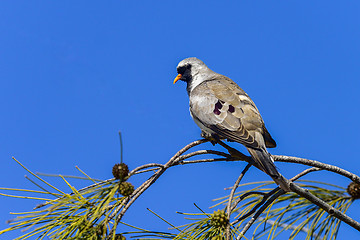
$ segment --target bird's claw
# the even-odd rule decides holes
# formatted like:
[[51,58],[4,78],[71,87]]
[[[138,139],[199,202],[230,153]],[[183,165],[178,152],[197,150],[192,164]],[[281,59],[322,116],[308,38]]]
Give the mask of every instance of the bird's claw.
[[214,147],[216,143],[220,140],[218,136],[214,134],[209,133],[202,131],[201,133],[201,137],[202,137],[208,140],[212,143],[212,144]]

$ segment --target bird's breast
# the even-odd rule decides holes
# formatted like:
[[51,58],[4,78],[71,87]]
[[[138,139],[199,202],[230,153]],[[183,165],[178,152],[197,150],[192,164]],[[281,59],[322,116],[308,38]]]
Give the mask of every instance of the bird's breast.
[[193,114],[191,110],[191,107],[190,110],[190,114],[195,123],[199,126],[201,130],[209,134],[215,134],[215,132],[208,128],[195,116]]

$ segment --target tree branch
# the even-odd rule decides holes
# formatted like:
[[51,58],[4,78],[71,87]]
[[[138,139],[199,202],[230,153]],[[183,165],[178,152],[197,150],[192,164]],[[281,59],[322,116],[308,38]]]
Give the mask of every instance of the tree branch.
[[[152,163],[137,167],[130,172],[128,178],[136,174],[152,171],[156,171],[152,175],[133,192],[131,196],[124,198],[120,205],[115,204],[114,209],[108,218],[110,220],[115,218],[115,223],[110,230],[108,236],[109,240],[116,230],[116,223],[120,222],[125,213],[141,194],[145,191],[170,167],[179,165],[197,163],[223,161],[246,161],[248,163],[236,181],[231,191],[226,208],[226,212],[229,219],[231,214],[238,204],[246,197],[252,194],[258,194],[263,195],[262,200],[258,203],[247,213],[243,216],[235,220],[231,225],[235,224],[248,217],[253,214],[253,216],[243,229],[237,239],[241,239],[243,236],[264,210],[285,192],[278,187],[267,193],[253,191],[245,193],[241,196],[233,203],[234,194],[240,182],[252,164],[257,168],[257,165],[252,158],[229,146],[221,141],[216,142],[227,150],[230,154],[219,151],[211,150],[200,150],[185,154],[183,153],[196,146],[210,141],[206,139],[201,139],[188,144],[178,152],[165,164]],[[295,181],[306,174],[316,171],[327,170],[346,177],[359,184],[360,184],[360,177],[350,172],[335,166],[323,163],[313,160],[295,157],[278,155],[272,155],[275,161],[295,163],[312,166],[290,179],[290,181]],[[290,182],[290,187],[292,191],[305,198],[331,215],[348,224],[354,228],[360,231],[360,223],[354,220],[343,213],[294,183]],[[195,156],[203,155],[206,154],[211,154],[223,157],[221,158],[214,158],[195,160],[185,160]],[[97,187],[116,180],[114,178],[96,183],[77,191],[80,193],[92,187]],[[230,223],[226,230],[226,238],[230,240]],[[35,208],[43,207],[53,201],[51,201],[39,205]]]
[[322,163],[318,161],[295,157],[290,156],[276,155],[272,155],[275,161],[284,162],[296,163],[315,167],[319,168],[336,173],[340,175],[344,176],[357,183],[360,184],[360,177],[355,174],[333,165]]
[[[220,141],[218,143],[229,151],[230,155],[222,152],[211,150],[200,150],[185,155],[181,155],[191,148],[209,141],[205,139],[192,142],[176,153],[165,165],[157,164],[149,164],[137,168],[132,171],[132,174],[143,172],[145,168],[156,167],[151,170],[156,170],[158,171],[154,174],[138,188],[136,190],[130,197],[126,198],[120,206],[111,214],[110,219],[116,216],[116,222],[119,222],[127,210],[138,197],[148,188],[170,167],[178,165],[195,163],[221,161],[246,161],[249,163],[234,185],[229,201],[231,203],[235,191],[237,186],[242,179],[243,175],[251,165],[256,165],[252,159],[235,149]],[[360,180],[358,176],[340,168],[330,165],[311,160],[300,158],[285,156],[279,156],[273,155],[275,161],[277,161],[298,163],[306,165],[314,166],[314,168],[307,169],[294,177],[290,180],[294,181],[310,172],[322,170],[322,169],[334,172],[347,177],[356,182]],[[256,212],[252,218],[247,224],[239,236],[239,237],[246,233],[246,232],[264,210],[278,197],[285,193],[285,192],[278,187],[267,194],[265,194],[261,202],[256,205],[251,211],[241,218],[238,219],[231,224],[235,224],[245,218]],[[213,154],[222,156],[226,158],[193,160],[184,161],[185,159],[202,154]],[[340,216],[340,220],[344,221],[349,224],[357,229],[358,223],[339,211],[341,214],[333,214],[335,217]],[[240,197],[233,207],[227,206],[227,214],[231,213],[232,209],[238,205],[242,198]],[[310,193],[308,191],[304,196],[306,195],[307,199],[318,199]],[[304,190],[292,182],[291,182],[291,184],[296,191]],[[115,230],[116,229],[112,228],[109,235],[110,237]],[[317,205],[322,208],[321,206],[326,207],[327,204]]]
[[[292,182],[307,174],[311,172],[322,170],[322,169],[315,167],[305,170],[297,175],[290,179],[290,187],[292,186],[291,190],[295,192],[301,196],[307,199],[314,204],[318,206],[330,214],[342,221],[359,230],[360,224],[340,211],[333,207],[329,205],[306,190],[300,187],[296,184]],[[258,207],[259,209],[245,226],[239,235],[237,239],[241,239],[247,231],[254,223],[263,211],[265,211],[268,206],[280,196],[285,193],[281,188],[277,187],[267,194],[264,195],[262,201],[255,206],[246,214],[242,217],[231,223],[233,225],[248,217],[255,212]],[[247,192],[240,197],[237,202],[235,206],[239,204],[242,199],[251,194],[255,194],[258,192]],[[271,196],[271,197],[267,202],[266,200]]]
[[295,181],[301,177],[307,175],[307,174],[315,171],[319,171],[322,170],[322,169],[315,167],[311,168],[309,168],[298,174],[289,180],[291,181]]

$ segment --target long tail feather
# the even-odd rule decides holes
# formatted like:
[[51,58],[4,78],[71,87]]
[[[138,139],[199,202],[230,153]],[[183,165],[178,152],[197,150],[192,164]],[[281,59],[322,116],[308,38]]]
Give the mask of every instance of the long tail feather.
[[251,155],[253,159],[258,165],[258,167],[272,178],[275,182],[277,184],[285,191],[288,192],[290,191],[288,182],[289,182],[286,178],[281,175],[277,170],[273,160],[268,152],[264,149],[256,149],[248,148],[248,150]]

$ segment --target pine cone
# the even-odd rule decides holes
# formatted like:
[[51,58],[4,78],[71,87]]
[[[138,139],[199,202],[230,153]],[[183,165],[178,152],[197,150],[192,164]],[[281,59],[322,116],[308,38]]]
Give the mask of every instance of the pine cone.
[[113,166],[112,173],[116,180],[117,179],[124,180],[128,175],[129,174],[129,170],[128,166],[124,163],[119,163],[121,164],[116,164]]
[[124,196],[127,197],[125,196],[130,196],[133,192],[134,191],[134,187],[131,183],[127,182],[121,182],[119,188],[119,193]]
[[360,197],[360,184],[353,182],[352,182],[348,185],[347,190],[348,194],[354,199],[359,199]]
[[211,225],[216,228],[225,228],[229,222],[229,220],[226,213],[222,210],[216,210],[212,215],[210,219],[210,225]]

